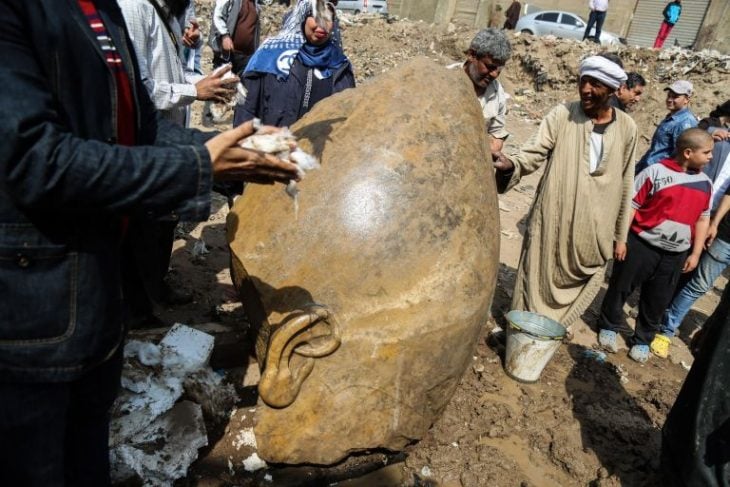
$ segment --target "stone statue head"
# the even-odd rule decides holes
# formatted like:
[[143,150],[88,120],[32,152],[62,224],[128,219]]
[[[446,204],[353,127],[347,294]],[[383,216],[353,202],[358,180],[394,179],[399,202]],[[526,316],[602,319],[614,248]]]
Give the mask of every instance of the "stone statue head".
[[262,371],[255,429],[260,456],[269,462],[331,464],[356,451],[382,448],[397,450],[422,437],[444,408],[471,360],[480,330],[487,318],[498,270],[499,225],[496,192],[481,111],[470,82],[460,70],[446,70],[420,57],[364,86],[326,98],[292,127],[302,149],[319,157],[322,169],[309,173],[299,184],[299,212],[281,187],[249,186],[230,212],[228,223],[233,278],[249,319],[257,331],[257,356]]

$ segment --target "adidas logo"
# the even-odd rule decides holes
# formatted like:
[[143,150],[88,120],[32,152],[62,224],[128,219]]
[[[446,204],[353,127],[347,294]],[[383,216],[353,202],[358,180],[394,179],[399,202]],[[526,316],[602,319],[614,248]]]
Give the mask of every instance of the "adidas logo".
[[677,231],[669,235],[662,233],[661,235],[661,239],[664,245],[664,248],[668,249],[668,250],[676,248],[687,243],[687,240],[683,238],[677,238]]

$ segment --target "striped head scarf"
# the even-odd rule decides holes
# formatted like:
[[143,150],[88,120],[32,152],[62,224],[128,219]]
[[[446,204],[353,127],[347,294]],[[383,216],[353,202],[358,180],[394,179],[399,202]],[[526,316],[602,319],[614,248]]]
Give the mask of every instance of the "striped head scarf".
[[[259,72],[275,74],[279,80],[287,80],[292,63],[298,56],[305,65],[320,69],[325,77],[329,77],[334,69],[348,60],[342,51],[338,25],[333,15],[334,7],[323,0],[299,0],[292,11],[286,16],[281,30],[276,36],[266,39],[252,57],[244,72]],[[323,25],[327,21],[333,21],[333,31],[328,41],[322,46],[315,47],[308,45],[304,36],[302,26],[308,17],[314,17],[318,24]]]

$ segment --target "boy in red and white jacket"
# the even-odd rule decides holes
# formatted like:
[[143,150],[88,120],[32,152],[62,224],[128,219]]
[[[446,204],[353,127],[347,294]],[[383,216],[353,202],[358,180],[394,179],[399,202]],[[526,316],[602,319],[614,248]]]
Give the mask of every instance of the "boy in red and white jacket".
[[631,358],[639,362],[648,360],[650,350],[649,345],[660,328],[663,313],[669,303],[681,273],[691,271],[696,267],[703,249],[709,223],[712,183],[701,170],[712,159],[713,139],[705,130],[692,128],[682,133],[678,139],[674,158],[664,159],[660,163],[649,166],[636,176],[631,223],[628,242],[616,242],[616,258],[607,292],[602,305],[600,321],[599,344],[608,351],[617,352],[617,332],[623,328],[624,318],[623,307],[629,295],[640,285],[639,312],[629,354]]

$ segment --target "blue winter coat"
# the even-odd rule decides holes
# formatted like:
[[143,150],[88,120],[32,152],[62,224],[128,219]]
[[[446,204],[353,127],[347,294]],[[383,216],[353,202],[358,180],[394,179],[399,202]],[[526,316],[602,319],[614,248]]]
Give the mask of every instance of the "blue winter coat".
[[[297,58],[292,65],[288,78],[282,82],[273,74],[268,73],[250,72],[243,75],[243,82],[248,91],[245,102],[235,107],[233,125],[236,126],[254,118],[260,118],[264,124],[280,127],[289,126],[298,120],[315,104],[316,100],[305,108],[302,102],[304,98],[308,68],[302,65]],[[355,87],[355,80],[351,65],[348,61],[340,67],[329,79],[330,83],[328,96],[346,89]]]
[[681,3],[674,1],[666,5],[663,11],[664,20],[671,25],[675,25],[680,17],[682,9]]

